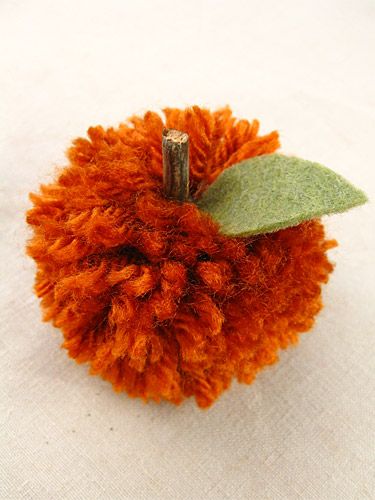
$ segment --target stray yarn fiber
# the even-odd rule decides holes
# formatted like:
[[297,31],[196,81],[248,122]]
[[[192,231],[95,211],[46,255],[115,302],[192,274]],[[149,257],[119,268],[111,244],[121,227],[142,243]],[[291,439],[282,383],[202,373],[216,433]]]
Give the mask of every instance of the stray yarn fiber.
[[335,242],[326,240],[322,224],[315,220],[269,234],[240,238],[230,238],[220,234],[218,225],[193,203],[177,203],[163,197],[161,136],[164,127],[177,129],[188,133],[190,138],[190,192],[196,200],[223,170],[242,160],[276,151],[279,146],[277,131],[259,137],[259,122],[235,119],[228,107],[214,112],[196,106],[184,110],[165,109],[165,121],[156,113],[148,112],[142,117],[135,116],[117,128],[92,127],[88,131],[88,139],[77,138],[68,152],[69,165],[62,169],[55,183],[40,186],[40,193],[30,195],[33,205],[26,217],[35,232],[26,249],[37,265],[35,289],[44,311],[44,319],[62,330],[64,337],[63,346],[76,361],[90,363],[90,373],[100,375],[113,384],[114,389],[145,400],[165,400],[178,404],[193,395],[200,407],[209,407],[236,377],[239,382],[250,383],[261,368],[276,362],[278,350],[296,342],[299,334],[311,328],[315,316],[321,308],[321,284],[327,282],[332,266],[325,253]]

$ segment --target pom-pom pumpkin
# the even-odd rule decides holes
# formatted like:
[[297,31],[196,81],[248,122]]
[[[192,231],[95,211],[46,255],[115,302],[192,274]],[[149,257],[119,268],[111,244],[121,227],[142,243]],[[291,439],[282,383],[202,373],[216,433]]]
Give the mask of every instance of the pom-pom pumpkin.
[[[258,121],[235,120],[228,108],[213,112],[195,107],[184,110],[166,108],[164,121],[157,113],[148,112],[142,117],[134,117],[116,129],[89,128],[88,139],[76,139],[68,152],[69,165],[62,169],[55,183],[41,186],[39,194],[31,194],[33,205],[26,218],[35,232],[28,245],[28,253],[37,263],[35,291],[41,300],[45,318],[63,331],[65,348],[76,361],[89,363],[91,373],[100,375],[112,383],[115,389],[146,400],[166,400],[178,404],[193,395],[200,407],[208,407],[236,377],[239,382],[250,383],[261,368],[276,362],[278,350],[296,342],[300,333],[310,329],[321,306],[321,285],[327,281],[332,265],[325,254],[336,242],[325,239],[323,226],[318,219],[305,221],[295,226],[273,232],[242,237],[229,237],[221,233],[219,224],[195,203],[224,170],[245,159],[274,152],[280,146],[276,131],[260,137]],[[164,127],[185,131],[190,139],[190,200],[182,203],[165,198],[163,191],[163,164],[161,139]]]

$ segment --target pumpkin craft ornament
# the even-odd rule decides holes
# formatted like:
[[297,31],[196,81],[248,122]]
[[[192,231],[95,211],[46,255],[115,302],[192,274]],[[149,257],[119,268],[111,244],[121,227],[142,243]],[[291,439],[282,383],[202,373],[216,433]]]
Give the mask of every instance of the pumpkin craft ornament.
[[113,384],[114,389],[145,400],[166,400],[176,404],[193,395],[201,408],[209,407],[234,379],[250,384],[260,369],[275,362],[279,350],[297,342],[299,334],[310,329],[322,305],[321,289],[333,268],[325,253],[337,243],[325,237],[321,216],[346,210],[366,202],[365,194],[330,170],[316,163],[275,153],[280,146],[277,131],[261,136],[258,121],[236,120],[228,108],[212,111],[195,106],[187,109],[165,109],[163,118],[153,112],[133,117],[116,129],[98,126],[88,129],[88,139],[77,138],[68,152],[69,165],[62,169],[54,183],[41,186],[39,193],[30,195],[33,205],[26,217],[34,232],[26,249],[37,265],[35,290],[44,312],[44,319],[62,330],[64,338],[63,346],[77,362],[89,363],[91,373],[100,375]]

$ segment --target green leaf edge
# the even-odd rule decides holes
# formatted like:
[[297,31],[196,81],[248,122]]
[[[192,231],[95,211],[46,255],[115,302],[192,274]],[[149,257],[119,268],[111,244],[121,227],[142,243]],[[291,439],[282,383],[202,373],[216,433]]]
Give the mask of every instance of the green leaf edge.
[[256,230],[252,230],[236,233],[225,231],[219,221],[208,211],[204,207],[205,194],[209,191],[210,187],[215,185],[218,180],[224,176],[233,168],[251,162],[255,159],[259,160],[260,158],[273,156],[274,157],[280,157],[308,161],[295,156],[290,156],[276,153],[259,156],[244,160],[231,166],[224,170],[210,186],[200,199],[195,202],[201,210],[208,214],[219,224],[221,234],[230,237],[244,237],[275,232],[282,229],[296,226],[304,222],[318,218],[327,215],[331,215],[345,212],[353,208],[364,204],[369,201],[367,195],[360,189],[356,187],[342,176],[325,166],[316,162],[309,162],[316,168],[326,171],[333,172],[336,176],[347,184],[358,197],[352,200],[351,204],[344,203],[340,206],[336,206],[334,210],[328,211],[323,210],[315,212],[314,216],[304,214],[290,218],[276,223],[261,227]]

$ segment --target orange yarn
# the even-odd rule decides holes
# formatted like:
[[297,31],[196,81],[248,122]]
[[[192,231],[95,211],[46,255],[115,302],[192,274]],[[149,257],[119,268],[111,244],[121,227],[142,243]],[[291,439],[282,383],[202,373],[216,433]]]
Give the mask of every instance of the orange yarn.
[[207,408],[229,385],[234,376],[241,382],[250,383],[260,368],[277,360],[277,350],[297,341],[298,333],[308,330],[321,306],[321,283],[326,282],[332,267],[324,253],[336,243],[325,240],[323,227],[319,221],[312,221],[274,233],[255,237],[232,239],[221,235],[216,224],[192,203],[179,204],[163,198],[161,137],[164,126],[187,132],[190,137],[190,165],[191,193],[196,197],[226,168],[243,159],[275,151],[279,145],[277,131],[259,137],[257,121],[236,120],[228,108],[214,112],[195,107],[184,110],[165,109],[166,124],[157,113],[149,112],[143,117],[134,117],[117,129],[89,128],[89,139],[78,138],[68,153],[70,165],[61,171],[56,183],[41,187],[40,194],[30,194],[34,207],[28,211],[27,220],[34,230],[34,236],[28,244],[28,253],[37,262],[36,293],[41,299],[45,319],[62,329],[65,339],[63,345],[77,362],[90,362],[92,374],[99,374],[111,382],[117,391],[125,390],[129,395],[158,401],[165,399],[177,404],[187,397],[194,395],[199,406]]

